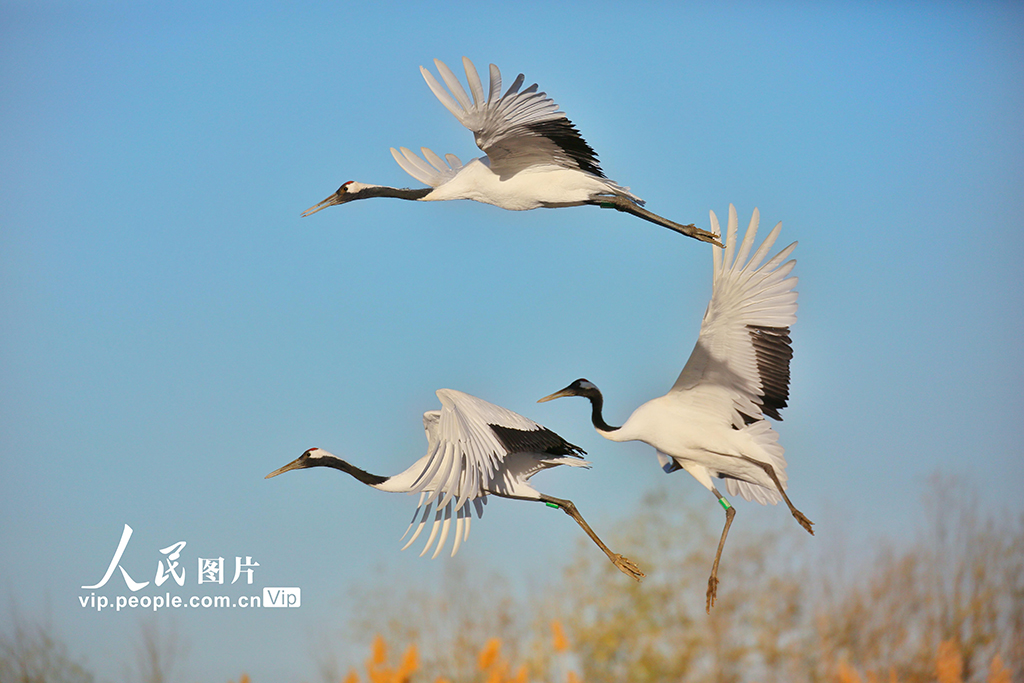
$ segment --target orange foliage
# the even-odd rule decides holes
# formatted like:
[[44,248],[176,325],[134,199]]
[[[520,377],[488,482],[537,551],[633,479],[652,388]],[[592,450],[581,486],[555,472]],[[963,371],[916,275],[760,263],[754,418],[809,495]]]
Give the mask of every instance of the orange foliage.
[[565,652],[570,647],[561,624],[557,619],[552,621],[551,626],[553,637],[553,645],[555,652]]
[[373,642],[371,648],[371,657],[367,664],[367,669],[380,666],[384,664],[386,660],[386,644],[381,635],[377,634]]
[[859,674],[844,659],[839,665],[837,675],[837,683],[862,683]]
[[[955,640],[948,640],[940,643],[935,659],[936,683],[963,683],[963,657],[959,646]],[[1010,671],[1006,668],[1001,657],[997,653],[992,661],[986,683],[1011,683]],[[850,665],[847,661],[843,660],[838,665],[835,677],[835,683],[862,683],[862,678],[855,668]],[[866,673],[866,683],[879,683],[884,679],[873,673]],[[890,669],[887,683],[899,683],[895,670]]]
[[[396,668],[387,667],[387,645],[379,634],[372,643],[370,657],[366,663],[368,683],[411,683],[413,673],[419,669],[418,651],[415,645],[410,645]],[[478,654],[479,671],[485,675],[484,683],[526,683],[530,680],[526,666],[520,666],[512,676],[509,662],[501,656],[501,639],[491,637]],[[954,639],[941,642],[936,657],[936,683],[963,683],[963,658],[959,647]],[[890,669],[888,677],[882,677],[872,672],[866,673],[866,679],[862,679],[860,673],[844,659],[836,666],[835,683],[880,683],[887,678],[887,683],[899,683],[895,670]],[[1011,675],[1000,656],[996,654],[991,663],[986,683],[1011,683]],[[551,623],[554,650],[560,653],[568,651],[569,644],[560,623],[556,620]],[[342,683],[360,683],[360,679],[355,670],[351,670]],[[571,669],[566,675],[566,683],[581,683],[579,676]],[[238,683],[251,683],[248,674],[243,674]],[[450,683],[447,679],[440,677],[433,683]]]
[[936,673],[938,683],[962,683],[962,678],[963,662],[959,647],[954,640],[948,640],[940,643],[936,663]]
[[[366,661],[367,679],[370,683],[410,683],[413,674],[419,667],[418,652],[415,645],[411,645],[406,651],[397,667],[393,668],[387,666],[387,647],[383,637],[378,634],[371,645],[371,657]],[[350,670],[343,683],[360,683],[360,679],[355,670]]]
[[993,659],[990,669],[988,679],[988,683],[1011,683],[1010,671],[1005,667],[1000,656],[996,655]]
[[501,645],[500,639],[496,638],[490,638],[487,642],[479,654],[478,665],[481,672],[486,672],[490,669],[498,659]]
[[[387,647],[383,638],[378,634],[371,645],[371,655],[366,664],[368,683],[411,683],[412,674],[419,669],[418,649],[412,644],[406,651],[397,667],[391,668],[387,666]],[[528,683],[529,679],[527,669],[524,665],[518,668],[514,676],[510,675],[510,663],[500,656],[501,640],[497,638],[491,638],[479,653],[478,661],[480,672],[486,674],[485,683]],[[361,683],[358,675],[353,669],[344,680],[344,683]],[[434,683],[450,683],[447,679],[440,677]],[[240,683],[249,683],[247,677]]]
[[419,668],[418,653],[417,649],[415,645],[411,645],[405,653],[399,666],[398,675],[403,680],[408,678]]
[[501,641],[497,638],[490,638],[479,654],[478,662],[480,671],[486,675],[485,683],[528,683],[529,678],[526,666],[520,666],[514,675],[510,674],[511,666],[509,662],[500,655]]

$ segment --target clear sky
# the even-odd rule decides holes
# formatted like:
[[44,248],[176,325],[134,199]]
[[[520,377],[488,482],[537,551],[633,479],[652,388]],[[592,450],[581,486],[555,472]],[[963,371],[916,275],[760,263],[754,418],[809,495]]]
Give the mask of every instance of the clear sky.
[[[780,426],[794,500],[826,536],[840,528],[853,538],[899,537],[918,526],[922,484],[935,471],[962,477],[995,509],[1023,510],[1024,461],[1020,439],[1024,289],[1024,8],[1018,3],[623,3],[399,3],[82,3],[3,1],[0,8],[0,619],[48,620],[103,681],[121,678],[146,610],[96,611],[79,605],[107,568],[125,523],[135,530],[120,564],[135,581],[153,581],[161,550],[181,540],[186,585],[143,588],[137,595],[246,595],[247,586],[197,586],[197,558],[225,557],[227,584],[238,556],[259,562],[251,587],[300,586],[304,604],[297,610],[163,610],[154,617],[188,643],[187,679],[314,680],[309,640],[344,617],[346,592],[383,572],[413,586],[436,580],[441,564],[398,549],[415,500],[372,490],[333,471],[263,476],[317,445],[378,474],[396,473],[424,453],[421,412],[437,408],[436,388],[458,388],[527,415],[588,450],[594,469],[547,473],[534,481],[544,491],[574,500],[598,531],[626,515],[663,478],[650,447],[607,443],[589,427],[584,401],[533,402],[583,375],[603,387],[611,423],[669,388],[693,345],[710,291],[711,248],[631,217],[590,207],[513,213],[474,203],[359,202],[299,218],[346,180],[416,187],[389,156],[389,146],[426,147],[468,159],[479,154],[469,135],[435,99],[417,70],[438,57],[456,69],[465,54],[483,71],[493,61],[509,83],[520,71],[552,96],[597,151],[606,174],[645,198],[652,212],[704,227],[735,203],[743,225],[757,206],[765,229],[782,220],[782,245],[796,239],[800,298],[790,403]],[[524,577],[557,570],[580,529],[543,506],[495,500],[454,562]],[[738,502],[740,520],[766,516],[802,534],[783,509]],[[681,473],[670,482],[721,515],[710,494]],[[131,595],[118,571],[96,595]]]

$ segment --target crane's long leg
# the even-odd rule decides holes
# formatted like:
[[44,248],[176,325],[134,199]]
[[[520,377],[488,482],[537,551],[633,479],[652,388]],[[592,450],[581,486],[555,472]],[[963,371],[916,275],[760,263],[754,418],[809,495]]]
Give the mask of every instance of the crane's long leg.
[[762,468],[775,484],[794,517],[811,535],[814,535],[813,524],[808,518],[793,505],[784,490],[773,468],[770,464],[762,462],[746,456],[740,456],[750,462]]
[[541,494],[541,500],[546,503],[560,508],[576,521],[587,534],[610,559],[614,565],[627,575],[639,581],[646,575],[634,563],[624,556],[612,552],[589,526],[572,501],[560,499]]
[[685,225],[676,223],[651,212],[636,204],[625,197],[616,195],[610,195],[591,202],[603,208],[610,208],[629,213],[653,223],[670,229],[695,239],[713,244],[719,247],[723,246],[714,234],[697,228],[693,224]]
[[712,490],[725,510],[726,516],[726,522],[721,536],[708,584],[706,608],[707,613],[710,614],[710,610],[714,605],[717,595],[717,588],[718,582],[717,573],[721,556],[729,529],[736,513],[735,510],[724,496],[713,486]]

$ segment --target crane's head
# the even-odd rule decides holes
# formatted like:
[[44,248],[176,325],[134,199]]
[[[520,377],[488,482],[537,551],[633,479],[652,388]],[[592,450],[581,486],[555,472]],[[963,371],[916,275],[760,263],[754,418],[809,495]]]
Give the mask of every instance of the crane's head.
[[609,439],[608,432],[613,432],[621,428],[611,426],[606,423],[602,415],[603,397],[598,387],[588,380],[581,378],[576,380],[568,386],[556,392],[538,400],[538,402],[546,402],[555,399],[570,396],[578,396],[586,398],[590,401],[592,408],[591,420],[598,432]]
[[582,378],[576,380],[568,386],[556,392],[542,398],[537,402],[545,402],[564,397],[571,396],[580,396],[592,399],[596,398],[600,400],[601,394],[597,386],[586,379]]
[[353,200],[363,198],[360,194],[367,186],[353,181],[347,181],[336,192],[319,203],[308,209],[302,214],[303,217],[308,216],[330,206],[339,205]]
[[330,464],[339,460],[336,456],[320,448],[312,448],[307,450],[297,459],[268,474],[265,478],[270,478],[291,470],[322,466],[329,466]]

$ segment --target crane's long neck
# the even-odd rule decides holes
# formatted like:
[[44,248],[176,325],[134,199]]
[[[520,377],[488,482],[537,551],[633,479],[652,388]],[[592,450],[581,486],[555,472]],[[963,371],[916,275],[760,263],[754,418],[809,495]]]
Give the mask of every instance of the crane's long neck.
[[602,435],[617,431],[620,427],[611,426],[606,423],[602,415],[603,405],[603,395],[598,391],[586,393],[586,396],[592,404],[592,413],[591,417],[593,425]]
[[377,197],[390,197],[411,200],[417,200],[422,199],[432,192],[434,188],[421,188],[417,189],[403,188],[397,188],[359,183],[350,181],[343,184],[336,192],[317,204],[303,212],[302,217],[311,215],[325,208],[342,204],[356,200]]
[[367,186],[359,192],[359,198],[382,197],[387,197],[411,200],[420,200],[433,191],[434,188],[397,188],[385,186]]
[[352,476],[361,482],[370,486],[379,487],[386,482],[390,478],[367,472],[339,458],[333,457],[325,460],[321,465],[334,468],[344,472]]

